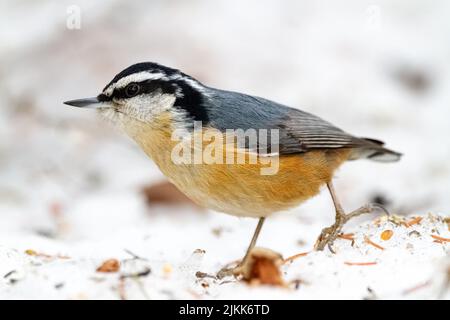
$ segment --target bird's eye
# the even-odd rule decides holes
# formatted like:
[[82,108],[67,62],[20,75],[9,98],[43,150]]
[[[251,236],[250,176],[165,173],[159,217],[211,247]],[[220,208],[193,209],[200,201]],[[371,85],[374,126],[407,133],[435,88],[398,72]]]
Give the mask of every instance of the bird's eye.
[[130,98],[135,96],[139,93],[140,89],[140,87],[139,85],[135,83],[130,83],[132,84],[127,85],[125,89],[126,96]]

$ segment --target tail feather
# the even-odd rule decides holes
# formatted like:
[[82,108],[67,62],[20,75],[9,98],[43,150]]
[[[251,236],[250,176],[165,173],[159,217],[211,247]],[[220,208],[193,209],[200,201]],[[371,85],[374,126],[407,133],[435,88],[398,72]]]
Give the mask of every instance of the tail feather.
[[402,154],[398,152],[383,147],[384,143],[378,140],[366,138],[358,138],[354,148],[352,149],[352,153],[349,159],[355,160],[364,158],[380,162],[394,162],[400,160]]

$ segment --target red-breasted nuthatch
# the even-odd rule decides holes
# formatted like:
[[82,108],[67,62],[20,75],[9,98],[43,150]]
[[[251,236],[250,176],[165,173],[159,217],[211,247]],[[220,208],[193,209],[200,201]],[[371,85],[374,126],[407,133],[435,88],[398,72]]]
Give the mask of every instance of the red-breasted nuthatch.
[[[321,251],[327,244],[331,245],[341,231],[343,225],[352,217],[373,211],[378,206],[374,204],[366,205],[348,214],[344,213],[333,189],[332,178],[336,169],[345,161],[363,158],[379,161],[398,161],[401,154],[383,147],[383,143],[377,140],[356,137],[309,113],[254,96],[212,88],[177,70],[154,63],[146,62],[132,65],[115,76],[97,97],[68,101],[64,103],[76,107],[94,108],[121,128],[136,141],[149,157],[153,159],[170,181],[195,202],[204,207],[233,215],[260,218],[246,255],[240,264],[246,262],[255,244],[265,218],[275,212],[291,208],[318,194],[321,186],[327,185],[335,206],[336,223],[322,230],[315,247]],[[205,147],[205,141],[195,144],[195,137],[213,131],[228,137],[229,130],[267,130],[277,130],[276,139],[247,140],[237,145],[226,139],[215,139],[223,149],[224,153],[215,159],[224,160],[231,152],[247,156],[256,155],[257,162],[199,161],[175,161],[173,151],[180,143],[195,152]],[[267,160],[278,161],[275,174],[262,174],[262,169],[267,166]],[[194,129],[194,124],[199,121],[203,124],[199,133]],[[182,141],[173,138],[176,130]],[[221,275],[230,273],[224,270]]]

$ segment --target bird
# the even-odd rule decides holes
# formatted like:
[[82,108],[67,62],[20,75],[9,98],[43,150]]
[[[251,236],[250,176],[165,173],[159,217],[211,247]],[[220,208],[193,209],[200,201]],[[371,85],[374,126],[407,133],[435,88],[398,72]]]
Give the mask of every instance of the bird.
[[[354,136],[313,114],[256,96],[210,87],[177,69],[152,62],[142,62],[131,65],[117,74],[96,97],[65,101],[65,105],[95,110],[131,137],[156,164],[169,181],[198,205],[217,211],[236,216],[257,218],[258,222],[245,255],[235,268],[222,268],[218,273],[218,277],[236,275],[241,267],[248,261],[266,218],[275,213],[295,207],[318,194],[323,186],[327,187],[334,205],[335,223],[323,229],[315,244],[315,250],[323,250],[327,247],[334,253],[332,245],[344,226],[353,217],[379,210],[388,211],[378,204],[370,203],[348,213],[344,211],[335,191],[332,180],[335,172],[346,161],[364,159],[382,162],[397,162],[403,154],[384,147],[384,143],[378,140]],[[208,144],[198,137],[209,133],[215,137],[215,162],[200,157],[200,161],[192,161],[197,150],[203,151]],[[236,132],[260,133],[259,140],[251,139],[251,135],[239,140],[232,134]],[[273,172],[263,174],[263,169],[267,169],[268,165],[275,163]],[[183,150],[182,161],[173,156],[178,154],[175,149]],[[239,155],[256,161],[236,161]],[[231,154],[232,161],[221,161]]]

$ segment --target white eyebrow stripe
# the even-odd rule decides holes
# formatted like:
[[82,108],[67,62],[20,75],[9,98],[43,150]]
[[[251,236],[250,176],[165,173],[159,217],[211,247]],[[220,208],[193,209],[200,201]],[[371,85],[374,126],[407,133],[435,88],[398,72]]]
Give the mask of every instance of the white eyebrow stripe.
[[143,71],[138,73],[132,74],[123,78],[112,84],[103,92],[105,95],[110,96],[116,88],[122,88],[126,87],[129,83],[135,82],[139,82],[147,80],[159,80],[157,79],[167,80],[167,76],[165,74],[161,73],[152,73],[148,71]]
[[201,92],[204,92],[204,87],[197,81],[189,77],[186,77],[180,74],[176,74],[171,76],[167,79],[172,80],[180,80],[184,81],[190,85],[194,88]]

